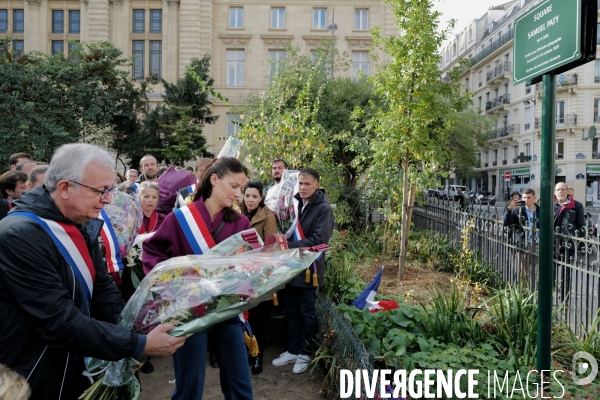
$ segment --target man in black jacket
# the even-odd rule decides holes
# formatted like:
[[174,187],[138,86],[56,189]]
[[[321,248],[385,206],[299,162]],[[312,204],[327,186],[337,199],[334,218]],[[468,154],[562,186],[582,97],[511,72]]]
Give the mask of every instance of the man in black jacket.
[[[562,235],[584,237],[585,235],[584,229],[585,225],[585,218],[583,205],[568,195],[568,187],[564,181],[555,185],[554,222],[555,233],[558,227],[559,231]],[[561,263],[557,264],[555,261],[555,280],[561,282],[559,290],[562,299],[566,299],[571,289],[571,268],[567,264],[575,264],[577,243],[572,240],[568,240],[563,237],[559,237],[555,239],[555,259]]]
[[[286,286],[286,316],[288,320],[288,337],[287,350],[271,363],[276,366],[280,366],[295,362],[293,373],[301,373],[307,371],[310,360],[309,345],[317,330],[316,307],[316,296],[319,283],[324,281],[325,256],[322,254],[309,269],[295,277]],[[293,235],[289,240],[289,248],[309,247],[321,244],[327,244],[331,236],[334,222],[332,209],[324,192],[318,189],[320,177],[317,171],[307,167],[299,173],[298,182],[299,192],[295,197],[297,208],[297,226]]]
[[[166,333],[174,325],[160,325],[146,336],[134,334],[129,328],[115,325],[124,304],[120,293],[104,266],[99,249],[98,236],[103,224],[98,216],[104,206],[112,201],[114,178],[112,158],[104,150],[88,144],[80,143],[62,146],[53,157],[46,176],[45,185],[23,195],[16,203],[17,207],[0,222],[0,320],[4,321],[0,335],[0,361],[26,378],[32,390],[31,399],[76,399],[89,384],[81,375],[84,370],[84,357],[92,357],[113,361],[129,357],[139,359],[142,355],[155,356],[168,356],[183,344],[184,339],[171,337]],[[62,236],[51,236],[61,226],[67,234]],[[75,277],[83,272],[88,274],[88,280]],[[72,260],[89,260],[83,263]]]

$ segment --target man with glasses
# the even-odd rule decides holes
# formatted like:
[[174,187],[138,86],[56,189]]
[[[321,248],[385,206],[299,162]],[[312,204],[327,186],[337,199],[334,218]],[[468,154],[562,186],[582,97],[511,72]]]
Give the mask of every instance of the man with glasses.
[[45,185],[33,190],[15,202],[16,206],[0,224],[0,318],[4,323],[0,339],[0,361],[26,378],[32,390],[31,399],[77,399],[90,384],[81,374],[84,370],[84,356],[114,361],[130,357],[138,359],[143,355],[162,357],[171,354],[184,343],[184,338],[174,338],[166,333],[173,325],[160,325],[147,335],[133,334],[129,328],[116,325],[118,317],[124,305],[121,294],[108,274],[100,253],[98,236],[104,222],[98,217],[105,204],[110,204],[115,190],[114,183],[113,160],[106,151],[88,144],[79,143],[62,146],[55,153],[46,174]]
[[[586,235],[584,231],[585,224],[584,209],[582,204],[568,195],[568,187],[564,181],[555,185],[554,222],[555,233],[558,229],[561,235],[582,237]],[[577,243],[572,240],[568,240],[563,237],[555,237],[555,259],[562,264],[555,264],[555,280],[560,283],[559,293],[562,300],[566,299],[571,288],[571,268],[565,264],[575,264]]]

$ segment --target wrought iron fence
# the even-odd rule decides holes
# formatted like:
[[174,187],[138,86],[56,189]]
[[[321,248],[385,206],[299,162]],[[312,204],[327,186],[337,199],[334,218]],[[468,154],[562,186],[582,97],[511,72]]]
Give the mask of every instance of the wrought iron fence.
[[[413,221],[417,230],[429,230],[437,232],[458,243],[462,241],[463,230],[469,222],[475,224],[469,235],[469,247],[483,260],[490,263],[500,274],[505,281],[514,284],[521,283],[532,290],[537,289],[538,259],[538,230],[529,227],[525,216],[517,225],[504,226],[504,210],[496,207],[475,205],[461,210],[458,205],[451,201],[429,199],[427,204],[414,208]],[[578,229],[571,225],[556,227],[554,243],[554,260],[553,272],[555,288],[553,295],[553,304],[562,305],[560,318],[569,324],[576,334],[581,335],[588,330],[599,307],[600,265],[600,242],[590,216],[586,213],[585,224]],[[537,221],[532,219],[532,225],[536,226]]]

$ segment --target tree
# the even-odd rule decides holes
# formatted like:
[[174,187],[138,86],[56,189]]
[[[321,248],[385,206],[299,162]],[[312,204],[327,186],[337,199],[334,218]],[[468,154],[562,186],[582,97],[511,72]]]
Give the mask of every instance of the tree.
[[129,61],[121,57],[121,51],[108,42],[101,42],[77,45],[70,52],[68,58],[63,54],[49,55],[36,52],[30,52],[16,57],[9,51],[12,40],[7,36],[0,45],[4,50],[0,56],[0,160],[5,163],[11,154],[22,151],[30,153],[38,161],[48,161],[57,147],[66,143],[89,140],[112,128],[117,122],[118,116],[134,102],[138,102],[143,93],[136,89],[124,68],[129,65]]
[[[372,134],[370,142],[372,153],[372,164],[367,171],[369,182],[378,182],[388,193],[389,217],[396,218],[401,222],[398,278],[403,279],[406,256],[409,225],[408,212],[409,186],[447,167],[457,155],[452,152],[465,143],[452,137],[461,118],[461,112],[467,109],[471,99],[467,92],[460,93],[459,72],[465,65],[461,64],[450,74],[451,80],[443,83],[440,79],[438,50],[448,31],[438,31],[439,13],[432,10],[431,0],[389,0],[400,35],[382,38],[378,28],[373,31],[374,47],[383,49],[391,60],[385,68],[373,76],[371,80],[375,87],[375,93],[381,96],[383,102],[366,125]],[[401,203],[401,212],[399,216],[395,207]]]
[[143,131],[142,146],[134,153],[130,154],[132,161],[138,161],[147,151],[155,155],[157,159],[181,165],[186,161],[203,156],[213,156],[207,149],[203,128],[205,124],[214,124],[219,116],[212,115],[210,95],[215,94],[211,90],[214,80],[209,76],[210,64],[210,58],[207,54],[201,59],[193,59],[186,69],[185,76],[173,84],[161,79],[165,92],[163,96],[163,103],[148,113]]

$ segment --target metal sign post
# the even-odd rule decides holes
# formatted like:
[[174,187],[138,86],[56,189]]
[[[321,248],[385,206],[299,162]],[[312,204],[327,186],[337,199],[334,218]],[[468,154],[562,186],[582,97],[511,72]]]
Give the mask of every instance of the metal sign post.
[[514,85],[524,82],[531,84],[542,81],[541,169],[539,239],[538,321],[537,334],[537,352],[536,367],[538,371],[551,369],[552,288],[553,284],[554,223],[553,212],[554,205],[555,143],[555,76],[595,59],[596,48],[597,0],[546,0],[527,10],[515,21],[515,32],[513,46],[514,73],[513,78]]

